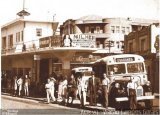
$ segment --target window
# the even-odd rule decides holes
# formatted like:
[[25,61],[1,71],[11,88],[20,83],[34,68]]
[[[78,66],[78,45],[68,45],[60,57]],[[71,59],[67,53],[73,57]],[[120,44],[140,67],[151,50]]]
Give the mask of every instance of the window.
[[142,39],[141,41],[141,45],[140,48],[141,46],[141,51],[145,51],[145,39]]
[[96,28],[96,32],[99,33],[100,33],[100,27],[98,25]]
[[36,31],[36,35],[38,36],[42,36],[42,29],[41,28],[37,28]]
[[17,32],[16,35],[16,42],[20,42],[20,32]]
[[120,42],[118,40],[116,43],[117,45],[118,50],[120,47]]
[[124,49],[124,41],[121,41],[120,44],[122,52]]
[[115,27],[113,26],[111,26],[111,32],[114,33],[115,33]]
[[108,68],[108,75],[118,74],[122,74],[126,73],[125,66],[125,64],[117,64],[115,65],[109,65]]
[[85,28],[85,33],[89,33],[89,27],[87,25]]
[[12,48],[13,46],[13,35],[9,35],[8,38],[8,44],[9,48]]
[[91,28],[91,33],[94,33],[94,27]]
[[125,27],[122,27],[121,30],[124,35],[125,33]]
[[116,26],[116,33],[120,33],[120,27],[118,26]]
[[143,63],[129,63],[131,64],[127,64],[128,73],[137,73],[144,72],[144,70]]
[[2,49],[5,49],[6,47],[6,37],[2,37]]

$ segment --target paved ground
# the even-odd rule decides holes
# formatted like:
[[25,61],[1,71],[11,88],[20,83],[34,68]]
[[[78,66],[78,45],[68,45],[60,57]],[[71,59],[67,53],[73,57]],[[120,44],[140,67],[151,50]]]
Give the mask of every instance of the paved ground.
[[[6,110],[10,109],[14,110],[18,110],[19,113],[35,114],[54,114],[54,113],[56,114],[60,113],[67,114],[99,114],[97,113],[106,114],[130,114],[130,111],[115,111],[115,109],[114,108],[110,108],[109,111],[106,111],[103,107],[99,106],[95,107],[88,106],[83,109],[79,107],[79,100],[75,100],[73,106],[65,106],[59,103],[56,103],[46,104],[46,102],[45,98],[32,98],[34,97],[25,98],[15,97],[7,95],[2,95],[2,110]],[[159,106],[159,98],[157,98],[153,100],[153,110],[149,111],[148,110],[142,111],[141,112],[148,114],[149,114],[152,112],[156,114],[160,111],[158,110]],[[140,111],[134,111],[136,113]]]

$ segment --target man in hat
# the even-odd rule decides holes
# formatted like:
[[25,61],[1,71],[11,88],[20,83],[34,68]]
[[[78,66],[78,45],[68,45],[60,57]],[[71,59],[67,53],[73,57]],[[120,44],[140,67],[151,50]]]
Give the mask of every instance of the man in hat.
[[97,92],[99,87],[100,81],[99,79],[95,77],[95,73],[93,72],[91,73],[92,77],[89,78],[88,84],[88,88],[90,100],[90,105],[92,106],[96,106],[97,104]]

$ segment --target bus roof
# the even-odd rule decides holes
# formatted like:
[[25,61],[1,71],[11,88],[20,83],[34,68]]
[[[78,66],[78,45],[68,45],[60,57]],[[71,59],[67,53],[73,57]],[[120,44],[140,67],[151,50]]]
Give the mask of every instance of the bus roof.
[[143,62],[144,60],[144,58],[142,56],[134,54],[122,54],[118,55],[114,55],[105,57],[100,59],[95,62],[96,63],[100,62],[104,62],[108,64],[120,63],[129,62]]
[[79,67],[71,69],[74,70],[76,72],[81,72],[92,71],[92,67]]

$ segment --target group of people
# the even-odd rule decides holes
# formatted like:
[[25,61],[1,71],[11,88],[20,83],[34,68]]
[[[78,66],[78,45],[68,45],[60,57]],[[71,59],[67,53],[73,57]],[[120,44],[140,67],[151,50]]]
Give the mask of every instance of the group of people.
[[[105,101],[103,101],[104,103],[103,102],[104,107],[108,108],[108,96],[110,80],[109,80],[104,72],[103,76],[104,78],[102,81],[102,85],[99,78],[95,77],[95,73],[93,72],[91,72],[91,77],[87,80],[83,73],[79,73],[76,77],[72,74],[70,78],[67,78],[67,76],[62,76],[62,79],[57,81],[54,77],[50,77],[49,76],[48,81],[45,85],[47,96],[47,103],[50,103],[52,98],[52,100],[53,102],[59,99],[61,99],[63,104],[73,104],[74,99],[78,98],[80,101],[80,106],[83,107],[85,106],[87,101],[86,102],[87,92],[89,95],[89,103],[91,106],[95,106],[96,105],[98,100],[97,99],[98,91],[100,87],[101,84],[102,86],[102,93]],[[58,95],[56,100],[55,96],[55,83],[56,85],[58,81]],[[70,101],[70,97],[72,98],[71,103]]]
[[24,92],[24,96],[29,96],[29,92],[30,80],[28,76],[29,75],[25,75],[25,76],[24,80],[22,77],[17,78],[19,77],[15,76],[14,75],[13,82],[13,89],[14,87],[13,95],[16,96],[21,96],[19,97],[23,96],[23,92]]

